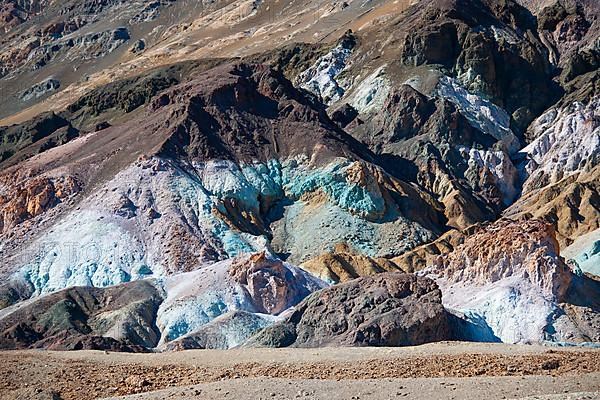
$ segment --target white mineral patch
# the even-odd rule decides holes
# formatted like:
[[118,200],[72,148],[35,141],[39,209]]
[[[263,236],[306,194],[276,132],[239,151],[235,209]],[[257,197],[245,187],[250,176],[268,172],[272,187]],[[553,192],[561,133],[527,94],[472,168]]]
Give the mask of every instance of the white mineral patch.
[[348,59],[351,54],[351,50],[346,48],[339,44],[328,53],[317,60],[314,64],[304,71],[298,76],[296,81],[299,86],[320,97],[325,105],[329,105],[340,99],[344,94],[344,90],[336,80],[339,74],[345,69]]
[[361,114],[368,114],[377,111],[381,109],[391,89],[391,84],[385,73],[385,65],[376,70],[370,75],[360,82],[350,95],[347,101],[351,105]]
[[576,102],[565,108],[558,110],[554,108],[550,109],[534,121],[530,128],[532,136],[536,138],[520,152],[527,156],[522,171],[526,179],[523,188],[524,193],[558,181],[569,174],[597,164],[600,160],[600,97],[596,97],[586,104]]
[[503,196],[503,202],[505,206],[511,205],[518,193],[517,187],[519,175],[516,168],[508,156],[503,151],[483,150],[461,147],[459,150],[468,163],[469,169],[478,176],[481,170],[485,168],[490,171],[494,178],[496,186],[499,188]]
[[478,95],[469,92],[455,79],[446,76],[442,76],[435,91],[436,95],[446,99],[455,104],[464,116],[468,119],[472,126],[502,142],[507,152],[511,154],[517,151],[519,147],[519,141],[510,128],[510,117],[505,111],[491,102]]
[[[556,304],[545,296],[540,289],[523,280],[522,277],[515,276],[506,278],[484,286],[476,286],[463,283],[450,284],[442,279],[437,279],[443,294],[443,303],[446,307],[461,311],[475,323],[484,322],[491,330],[496,338],[505,343],[514,343],[537,342],[551,339],[550,335],[545,332],[548,324],[557,310]],[[486,342],[490,338],[482,337],[478,339]]]
[[[237,282],[230,274],[231,259],[229,259],[192,272],[181,274],[164,279],[162,286],[166,294],[166,299],[159,308],[157,318],[157,325],[162,333],[160,344],[170,341],[194,331],[218,317],[229,312],[238,310],[253,313],[259,312],[256,303],[245,286]],[[303,299],[305,295],[328,286],[324,282],[304,271],[289,264],[283,263],[289,278],[285,285],[296,286],[297,297],[286,299],[279,299],[279,301],[289,301],[288,307],[295,305]]]
[[146,268],[143,244],[134,236],[121,227],[109,213],[87,210],[75,214],[55,226],[53,230],[29,247],[28,252],[22,255],[24,266],[18,275],[33,286],[34,295],[51,292],[71,286],[108,286],[144,277]]
[[561,251],[561,255],[567,260],[574,260],[581,271],[590,273],[600,277],[600,229],[598,229],[578,238],[570,245]]
[[491,28],[493,34],[496,41],[500,43],[504,41],[510,44],[517,44],[520,39],[518,35],[513,31],[509,28],[492,25]]

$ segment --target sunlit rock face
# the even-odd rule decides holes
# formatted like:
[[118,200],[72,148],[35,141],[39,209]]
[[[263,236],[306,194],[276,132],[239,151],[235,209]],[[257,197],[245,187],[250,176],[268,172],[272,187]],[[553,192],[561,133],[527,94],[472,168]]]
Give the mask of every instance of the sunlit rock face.
[[248,341],[247,346],[276,347],[364,346],[398,346],[415,345],[435,341],[452,339],[453,335],[449,317],[441,302],[441,292],[431,279],[400,273],[382,273],[377,275],[363,277],[330,287],[311,295],[301,302],[288,317],[262,331]]
[[[229,348],[242,345],[260,330],[275,324],[266,344],[292,338],[296,345],[399,345],[446,339],[518,342],[563,341],[574,343],[600,341],[598,271],[600,215],[598,5],[591,1],[513,0],[373,1],[326,2],[322,0],[199,2],[192,7],[177,1],[37,2],[33,5],[11,0],[0,11],[0,81],[0,126],[0,144],[0,328],[3,347],[102,348],[132,351],[197,348]],[[80,328],[62,330],[78,313],[86,317]],[[394,271],[429,275],[438,283]],[[302,300],[316,290],[314,304]],[[394,313],[377,305],[394,303]],[[331,295],[340,301],[328,307]]]
[[[450,309],[459,311],[478,328],[472,331],[473,339],[486,341],[491,337],[504,342],[515,343],[549,341],[585,341],[596,340],[594,335],[590,338],[587,327],[579,327],[574,313],[566,312],[564,303],[570,303],[577,292],[585,293],[593,283],[586,277],[579,277],[570,269],[559,255],[559,248],[552,225],[538,220],[521,221],[501,220],[495,223],[483,226],[450,253],[438,257],[432,267],[421,272],[436,280],[444,294],[443,304]],[[582,308],[593,307],[593,301]],[[595,295],[595,289],[587,294]]]
[[270,315],[277,316],[299,302],[310,293],[326,286],[324,282],[299,269],[267,255],[263,252],[220,262],[202,269],[168,278],[163,285],[166,295],[165,301],[160,306],[157,316],[157,325],[162,333],[161,344],[169,342],[196,331],[216,318],[232,311],[242,311],[266,315],[265,323],[251,323],[257,329],[273,320]]
[[295,83],[302,88],[307,90],[316,95],[321,99],[324,104],[329,105],[336,102],[344,95],[345,91],[342,84],[337,80],[339,76],[344,70],[354,47],[356,43],[352,35],[343,38],[336,46],[323,56],[307,69],[301,72],[296,78]]
[[300,266],[303,270],[307,271],[331,284],[335,284],[348,281],[363,276],[373,275],[384,272],[399,271],[402,269],[391,260],[382,257],[374,258],[365,255],[360,252],[353,249],[345,243],[340,243],[335,245],[333,249],[329,251],[303,262]]
[[551,184],[553,184],[576,171],[589,170],[600,162],[600,97],[595,96],[586,103],[576,102],[561,108],[552,108],[540,116],[530,127],[531,143],[520,151],[526,156],[526,161],[523,167],[523,174],[525,178],[523,188],[524,194]]
[[[22,179],[25,186],[35,183],[37,171],[52,168],[41,177],[71,170],[78,177],[71,184],[56,182],[51,190],[61,197],[47,199],[42,188],[23,192],[24,217],[6,217],[31,235],[31,241],[11,244],[8,288],[18,287],[22,297],[36,296],[76,285],[103,287],[145,278],[167,276],[192,270],[245,253],[269,249],[296,263],[323,253],[342,241],[371,257],[393,256],[431,240],[444,228],[436,201],[417,186],[406,183],[377,165],[369,150],[334,125],[313,98],[293,87],[282,75],[264,66],[238,64],[218,67],[204,77],[175,87],[155,97],[137,121],[96,131],[28,161],[33,172]],[[142,144],[148,156],[138,150]]]
[[[29,257],[14,278],[25,280],[35,294],[46,293],[76,285],[107,286],[151,276],[159,276],[192,270],[208,263],[245,253],[268,248],[271,235],[274,248],[289,251],[291,258],[297,260],[312,256],[344,240],[375,256],[408,248],[433,238],[432,232],[409,219],[414,210],[403,210],[406,205],[394,201],[395,193],[404,193],[408,189],[375,169],[343,159],[313,170],[303,160],[293,159],[282,164],[278,161],[238,166],[230,161],[212,161],[194,166],[193,175],[165,160],[151,159],[140,162],[121,172],[111,181],[80,203],[79,207],[63,217],[52,229],[25,250],[22,257]],[[315,241],[315,232],[286,236],[281,230],[286,227],[312,223],[315,227],[338,224],[319,231],[320,240]],[[363,236],[352,237],[339,218],[362,228]],[[396,228],[407,229],[406,242],[398,241]],[[322,207],[329,212],[314,212],[315,207]]]
[[266,253],[262,252],[239,256],[190,272],[154,279],[147,279],[101,288],[93,287],[94,282],[39,296],[0,310],[0,347],[13,349],[28,348],[45,348],[57,350],[104,349],[123,351],[146,351],[158,347],[162,349],[200,348],[229,348],[238,346],[258,331],[272,324],[312,292],[327,287],[326,283],[311,275]]

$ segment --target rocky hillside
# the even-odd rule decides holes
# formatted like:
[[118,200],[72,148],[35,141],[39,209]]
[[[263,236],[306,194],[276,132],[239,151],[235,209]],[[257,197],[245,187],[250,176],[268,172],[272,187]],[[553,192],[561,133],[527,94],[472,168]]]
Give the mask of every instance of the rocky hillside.
[[600,341],[600,6],[593,0],[449,0],[423,1],[217,0],[27,2],[0,0],[0,137],[0,348],[96,348],[135,351],[254,346],[409,345],[441,340],[584,343]]

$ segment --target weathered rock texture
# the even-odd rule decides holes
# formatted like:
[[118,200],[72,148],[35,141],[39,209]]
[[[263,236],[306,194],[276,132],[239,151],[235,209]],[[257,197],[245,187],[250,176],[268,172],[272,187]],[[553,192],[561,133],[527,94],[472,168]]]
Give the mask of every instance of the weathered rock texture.
[[[101,349],[132,352],[147,351],[156,348],[172,350],[190,348],[230,348],[238,346],[260,330],[272,324],[278,315],[287,311],[313,292],[326,287],[325,283],[299,269],[261,252],[228,260],[188,273],[161,279],[148,279],[102,288],[79,286],[37,297],[0,310],[0,349],[40,348],[58,350]],[[2,302],[10,304],[10,299],[0,298]]]
[[[593,0],[382,0],[336,2],[321,0],[196,2],[176,1],[67,0],[62,2],[0,0],[0,178],[0,306],[8,314],[71,289],[96,298],[134,281],[147,281],[162,297],[154,322],[159,332],[157,343],[131,342],[149,348],[234,347],[278,318],[277,331],[295,345],[416,343],[418,332],[426,339],[449,338],[446,327],[459,328],[459,339],[518,342],[597,340],[597,284],[587,273],[596,273],[600,250],[600,195],[598,185],[600,153],[599,4]],[[92,327],[66,331],[64,340],[47,339],[63,347],[124,346],[121,336]],[[333,297],[341,312],[308,301],[290,318],[291,307],[326,284],[307,271],[340,286],[321,292]],[[450,314],[443,314],[436,289],[423,279],[388,274],[399,269],[435,276]],[[55,331],[32,328],[42,342]],[[321,327],[318,311],[330,313]],[[106,306],[82,311],[93,316]],[[66,336],[83,340],[75,346]],[[360,311],[361,300],[372,305]]]
[[437,258],[434,267],[440,276],[452,283],[467,283],[477,285],[493,283],[507,277],[519,277],[542,289],[543,292],[562,301],[570,283],[571,275],[569,269],[559,258],[559,245],[555,238],[553,225],[536,220],[517,222],[500,220],[477,231],[451,253]]
[[158,291],[152,284],[142,281],[116,287],[101,289],[86,287],[77,287],[64,290],[14,308],[4,310],[0,316],[0,347],[4,349],[43,348],[57,350],[101,349],[123,351],[146,351],[157,344],[160,334],[154,323],[158,307],[162,300]]
[[391,260],[384,258],[372,258],[364,255],[352,249],[346,244],[340,243],[335,246],[331,252],[327,252],[300,264],[301,268],[326,281],[334,284],[351,280],[362,276],[378,274],[377,273],[398,271],[400,268]]
[[[474,339],[485,340],[491,335],[505,342],[536,342],[544,340],[559,341],[596,341],[597,321],[600,310],[597,305],[597,281],[570,269],[559,255],[559,246],[551,224],[536,219],[516,221],[502,220],[482,227],[447,255],[439,256],[432,268],[424,270],[423,274],[433,277],[445,293],[444,300],[445,306],[459,311],[479,329],[479,333],[473,331]],[[582,324],[582,315],[587,313],[591,316]]]
[[377,275],[360,278],[322,290],[310,296],[296,307],[292,314],[283,321],[265,329],[250,341],[248,345],[258,346],[281,347],[293,346],[302,347],[335,346],[391,346],[414,345],[435,341],[451,339],[452,331],[447,314],[441,303],[441,292],[432,280],[402,273],[383,273]]

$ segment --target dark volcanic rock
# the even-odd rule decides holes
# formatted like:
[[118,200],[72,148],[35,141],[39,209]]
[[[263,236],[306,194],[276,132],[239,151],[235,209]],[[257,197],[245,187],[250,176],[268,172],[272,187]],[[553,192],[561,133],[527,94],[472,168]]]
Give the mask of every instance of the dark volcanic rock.
[[172,158],[195,160],[221,159],[245,161],[256,160],[266,160],[298,154],[312,154],[317,151],[321,160],[340,155],[353,159],[358,155],[370,162],[373,156],[364,146],[339,128],[327,115],[323,105],[305,91],[298,90],[279,72],[265,65],[239,63],[219,66],[199,76],[193,80],[170,89],[153,99],[148,108],[150,113],[161,115],[160,124],[152,129],[166,131],[169,136],[160,151],[160,155]]
[[102,86],[92,90],[68,106],[69,117],[84,126],[96,117],[112,112],[113,116],[118,116],[132,111],[145,104],[154,96],[161,91],[177,84],[181,83],[182,77],[197,74],[218,65],[224,60],[209,60],[184,62],[152,70],[142,75],[125,79]]
[[560,91],[552,79],[554,72],[546,54],[547,50],[537,36],[535,19],[528,10],[512,1],[472,0],[443,0],[429,3],[425,8],[420,4],[416,6],[406,28],[409,32],[405,38],[401,58],[403,64],[413,66],[425,64],[441,65],[457,76],[461,76],[468,89],[474,92],[482,93],[513,116],[512,127],[517,132],[522,133],[533,118],[559,98]]
[[382,154],[386,167],[406,180],[416,182],[429,191],[438,195],[440,200],[445,204],[445,214],[449,221],[449,225],[462,229],[474,223],[494,218],[504,205],[502,195],[498,189],[498,182],[485,175],[481,175],[474,172],[461,152],[460,148],[492,149],[496,143],[496,139],[474,127],[460,112],[454,104],[444,99],[432,100],[407,85],[403,85],[391,91],[380,111],[362,124],[354,127],[353,134],[377,153]]
[[41,114],[30,120],[21,124],[4,127],[0,127],[0,136],[1,140],[0,149],[0,162],[4,162],[21,151],[23,153],[17,156],[15,162],[53,147],[66,143],[79,135],[79,131],[73,127],[69,121],[61,116],[52,112]]
[[336,123],[342,128],[344,128],[350,124],[358,116],[358,112],[355,108],[350,105],[346,103],[341,107],[333,112],[331,115],[331,119]]
[[434,112],[436,108],[434,102],[408,85],[404,85],[393,91],[386,99],[382,112],[376,114],[372,121],[373,134],[383,133],[385,137],[383,143],[394,143],[417,135]]
[[436,341],[451,339],[453,335],[447,313],[441,303],[441,292],[432,280],[402,273],[384,273],[373,276],[364,277],[342,284],[330,287],[313,294],[297,306],[295,312],[282,322],[265,329],[249,341],[248,346],[284,347],[288,346],[307,347],[344,345],[357,346],[395,346],[416,345]]

